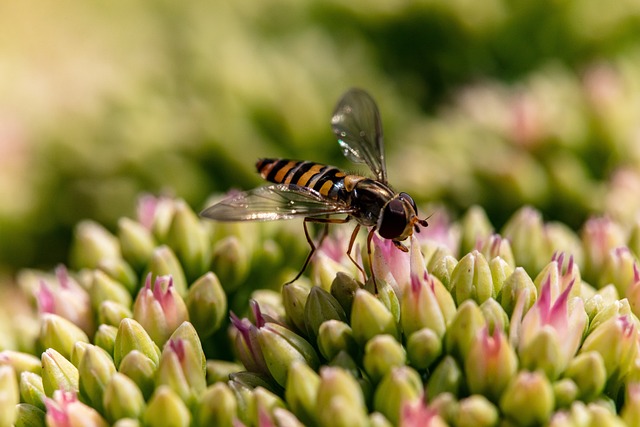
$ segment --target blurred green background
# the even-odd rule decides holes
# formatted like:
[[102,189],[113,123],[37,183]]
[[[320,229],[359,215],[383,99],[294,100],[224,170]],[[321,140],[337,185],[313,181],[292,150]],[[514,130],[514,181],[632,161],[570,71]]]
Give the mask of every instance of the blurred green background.
[[422,203],[438,201],[458,213],[473,204],[482,204],[497,227],[522,204],[531,204],[543,211],[547,219],[562,221],[577,229],[588,215],[606,213],[626,225],[634,224],[640,203],[640,1],[622,0],[605,4],[595,0],[527,0],[324,1],[250,0],[170,2],[117,1],[103,2],[25,0],[0,2],[0,271],[10,272],[22,266],[46,267],[65,261],[74,224],[84,218],[94,218],[113,230],[118,216],[133,216],[138,194],[148,192],[180,196],[198,210],[211,193],[260,185],[253,163],[259,156],[284,156],[330,163],[354,170],[342,156],[329,127],[330,113],[341,94],[354,84],[370,91],[380,105],[385,131],[390,182]]

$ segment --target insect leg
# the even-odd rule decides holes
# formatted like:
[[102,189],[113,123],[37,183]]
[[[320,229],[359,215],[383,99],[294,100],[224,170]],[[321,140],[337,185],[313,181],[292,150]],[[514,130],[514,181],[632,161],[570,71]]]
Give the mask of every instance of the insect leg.
[[336,224],[345,223],[349,221],[349,217],[343,219],[339,218],[323,218],[305,217],[303,222],[303,226],[305,234],[307,241],[311,249],[304,263],[302,268],[299,272],[295,277],[295,278],[285,284],[289,284],[295,282],[303,274],[307,267],[311,259],[317,248],[309,234],[307,224],[309,222],[325,224],[322,234],[318,242],[317,246],[320,246],[322,242],[328,233],[328,228],[329,224]]
[[357,224],[351,236],[349,244],[347,251],[347,254],[349,258],[360,271],[363,275],[365,283],[366,281],[366,273],[363,267],[357,263],[357,261],[353,258],[351,253],[353,248],[354,243],[361,226],[360,224]]
[[374,270],[372,264],[372,259],[371,255],[372,253],[371,246],[371,242],[376,229],[372,228],[367,237],[367,251],[369,263],[371,271],[371,276],[373,281],[375,294],[377,295],[377,284]]

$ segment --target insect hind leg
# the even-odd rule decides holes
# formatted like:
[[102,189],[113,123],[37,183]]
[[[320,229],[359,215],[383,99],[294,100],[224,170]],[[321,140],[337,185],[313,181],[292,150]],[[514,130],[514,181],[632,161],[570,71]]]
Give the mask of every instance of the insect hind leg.
[[[328,228],[329,224],[341,224],[349,221],[351,217],[341,218],[323,218],[305,217],[303,224],[306,239],[311,249],[301,269],[293,279],[285,284],[286,285],[290,284],[299,279],[306,269],[316,250],[322,243],[328,233]],[[323,230],[317,245],[314,244],[308,230],[307,224],[308,222],[324,224]]]

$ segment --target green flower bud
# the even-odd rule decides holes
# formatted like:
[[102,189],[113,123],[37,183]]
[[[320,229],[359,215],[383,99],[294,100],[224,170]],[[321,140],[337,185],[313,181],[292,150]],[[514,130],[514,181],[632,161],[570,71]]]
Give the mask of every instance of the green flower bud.
[[459,407],[459,403],[456,399],[455,396],[448,392],[445,392],[435,396],[434,398],[429,400],[429,404],[428,408],[446,422],[451,425],[455,422],[458,415]]
[[212,254],[211,270],[217,275],[223,288],[227,293],[236,290],[247,278],[249,271],[249,254],[247,250],[235,236],[229,236],[216,242]]
[[82,356],[78,367],[79,377],[79,394],[80,400],[94,408],[103,414],[103,406],[102,404],[104,391],[107,384],[116,371],[115,367],[111,358],[104,350],[96,346],[88,345]]
[[14,369],[10,366],[0,366],[0,425],[7,426],[13,425],[16,420],[17,414],[16,405],[20,404],[20,396],[18,383]]
[[449,254],[443,249],[439,248],[431,258],[427,266],[427,270],[445,286],[447,290],[451,290],[451,276],[458,262],[453,256]]
[[223,320],[227,314],[227,301],[226,296],[215,274],[208,272],[193,283],[188,292],[186,300],[186,305],[190,320],[200,336],[205,338],[211,335],[220,328]]
[[251,420],[252,415],[257,412],[256,408],[255,397],[253,392],[253,388],[241,382],[236,381],[233,377],[229,379],[228,385],[233,392],[238,406],[237,415],[242,423],[251,425],[254,420]]
[[98,268],[102,260],[117,259],[121,257],[119,243],[116,237],[99,224],[95,222],[86,220],[81,222],[76,226],[73,243],[70,256],[74,267],[79,270],[84,268],[91,269]]
[[499,418],[499,413],[497,408],[486,397],[479,395],[473,395],[464,399],[459,402],[459,408],[456,415],[455,424],[458,427],[473,427],[494,426],[498,424]]
[[475,249],[478,241],[481,241],[490,236],[494,230],[492,225],[482,207],[476,206],[472,206],[467,211],[461,220],[460,253],[468,253]]
[[275,425],[281,426],[294,427],[304,427],[305,425],[298,420],[293,414],[284,408],[277,407],[273,408],[272,412]]
[[51,348],[42,353],[42,376],[44,391],[47,396],[52,396],[55,390],[60,390],[74,392],[79,391],[79,378],[78,369],[68,360],[57,351]]
[[351,316],[351,325],[356,342],[360,345],[364,345],[369,339],[376,335],[383,334],[388,334],[399,340],[400,335],[396,321],[391,312],[374,296],[368,292],[363,290],[357,290],[355,296]]
[[404,366],[406,362],[406,354],[402,345],[390,335],[377,335],[368,341],[365,346],[365,350],[363,360],[363,366],[366,372],[373,383],[377,383],[389,372],[394,368]]
[[138,276],[129,264],[122,259],[109,259],[101,262],[100,265],[100,270],[101,270],[127,290],[130,295],[134,293],[138,288]]
[[610,379],[617,379],[622,378],[631,370],[638,353],[638,348],[637,344],[638,336],[638,331],[635,323],[628,315],[612,317],[596,327],[586,338],[581,348],[581,353],[592,351],[600,353],[604,362],[607,374]]
[[46,415],[43,409],[37,407],[26,403],[21,403],[16,406],[16,417],[14,427],[45,427],[45,417]]
[[522,267],[517,267],[511,275],[505,280],[499,300],[501,305],[507,314],[511,316],[519,298],[525,298],[523,309],[525,313],[533,304],[536,300],[538,295],[536,286]]
[[294,327],[299,332],[306,332],[306,329],[304,315],[306,302],[310,292],[310,290],[307,286],[301,285],[297,283],[287,283],[282,288],[282,300],[285,310],[287,323]]
[[185,274],[176,256],[169,247],[164,245],[155,249],[152,255],[152,257],[147,267],[147,279],[150,274],[154,274],[157,279],[163,276],[170,276],[176,293],[182,297],[186,296],[187,292],[187,283]]
[[489,261],[489,267],[491,271],[493,284],[497,295],[500,295],[505,282],[507,278],[513,274],[514,268],[506,262],[506,261],[499,257],[495,257]]
[[226,383],[217,383],[210,386],[205,390],[200,399],[195,416],[196,424],[200,426],[208,426],[233,427],[237,419],[237,414],[238,406],[235,396],[233,392]]
[[541,214],[537,211],[530,207],[523,207],[512,216],[505,225],[501,234],[505,238],[509,240],[515,257],[516,265],[522,266],[525,270],[531,272],[540,271],[552,254],[547,238]]
[[587,333],[587,335],[596,329],[602,324],[613,318],[621,316],[629,316],[631,313],[631,308],[627,299],[619,299],[617,291],[613,285],[608,285],[608,286],[599,290],[590,300],[591,301],[600,300],[592,304],[591,310],[596,310],[588,313],[588,314],[592,316]]
[[96,311],[104,301],[113,301],[120,304],[125,307],[131,307],[132,300],[129,290],[102,271],[98,270],[94,270],[91,285],[89,292],[92,305]]
[[[251,297],[249,301],[250,305],[257,304],[260,308],[261,312],[267,321],[271,321],[276,323],[285,324],[285,317],[286,315],[281,293],[270,289],[256,289],[251,293]],[[255,312],[254,310],[250,310],[249,315],[252,316]],[[254,317],[253,322],[257,323]]]
[[46,313],[42,315],[42,320],[39,339],[44,348],[51,348],[57,350],[64,358],[69,358],[73,347],[76,342],[89,342],[88,336],[78,327],[69,321],[61,317],[54,314]]
[[171,336],[169,340],[176,340],[180,339],[185,340],[190,342],[192,347],[199,357],[201,363],[201,367],[203,375],[206,374],[206,365],[207,361],[202,346],[199,335],[193,325],[189,322],[183,322],[174,332]]
[[554,253],[551,262],[539,273],[534,282],[539,293],[545,283],[550,282],[550,287],[552,300],[556,300],[567,288],[571,288],[569,296],[571,298],[581,296],[581,284],[582,282],[579,269],[574,261],[572,256],[569,257],[564,273],[563,274],[564,262],[564,253]]
[[411,285],[404,291],[401,301],[401,323],[405,336],[411,335],[412,333],[424,328],[432,329],[439,337],[444,336],[449,319],[445,317],[446,315],[440,307],[437,297],[435,288],[442,285],[432,275],[426,275],[419,277],[411,273]]
[[315,342],[317,339],[318,331],[322,323],[328,320],[346,321],[346,314],[336,299],[328,292],[318,286],[313,286],[305,303],[304,317],[306,329],[308,335],[311,342]]
[[634,276],[634,272],[637,268],[635,255],[627,247],[623,246],[610,250],[606,255],[597,286],[600,288],[611,283],[615,285],[620,295],[625,295],[629,286],[635,282]]
[[264,326],[258,329],[257,338],[258,342],[268,369],[273,378],[283,387],[285,384],[288,371],[292,363],[297,360],[304,362],[314,369],[319,365],[319,361],[314,349],[308,342],[298,335],[286,328],[274,323],[267,322]]
[[113,355],[115,346],[115,342],[118,330],[115,326],[105,325],[103,324],[99,326],[98,330],[95,335],[94,340],[95,345],[105,350],[108,354]]
[[360,288],[360,284],[352,277],[342,272],[338,272],[335,277],[332,283],[330,292],[340,304],[346,313],[347,317],[351,317],[351,310],[356,291]]
[[129,308],[122,305],[113,301],[103,301],[98,309],[98,323],[117,327],[123,319],[133,317],[133,313]]
[[330,367],[324,367],[320,372],[320,382],[317,393],[316,410],[318,425],[322,427],[363,426],[368,426],[368,413],[361,387],[356,380],[348,373],[340,368]]
[[139,223],[127,218],[121,218],[118,222],[118,236],[123,256],[131,265],[136,271],[142,271],[149,262],[152,256],[153,251],[156,246],[156,243],[150,231]]
[[640,383],[636,382],[633,382],[626,385],[625,402],[620,414],[627,426],[635,426],[640,425]]
[[337,320],[329,320],[321,324],[317,341],[320,352],[327,360],[333,359],[340,351],[344,351],[351,355],[356,355],[359,350],[354,338],[352,329],[347,323]]
[[119,373],[115,373],[108,381],[104,390],[103,402],[104,412],[107,419],[111,423],[123,418],[139,418],[142,414],[145,408],[145,402],[142,393],[134,381],[124,374]]
[[191,415],[188,408],[180,398],[169,386],[161,385],[155,391],[149,401],[143,416],[143,422],[147,425],[158,427],[189,427],[191,423]]
[[36,356],[26,353],[9,350],[0,351],[0,366],[11,366],[18,376],[24,371],[40,374],[41,370],[41,361]]
[[595,351],[582,352],[572,359],[564,373],[565,377],[571,379],[577,386],[579,390],[579,397],[584,400],[591,400],[603,392],[607,378],[607,373],[603,358],[599,352]]
[[519,425],[542,425],[548,421],[554,408],[554,398],[553,389],[548,379],[543,373],[539,372],[530,373],[522,370],[509,384],[502,394],[500,401],[500,408],[506,416],[514,420],[517,420]]
[[454,318],[447,330],[445,337],[445,342],[446,352],[461,360],[466,359],[472,345],[479,331],[486,327],[486,320],[481,310],[474,300],[466,300],[460,305]]
[[374,397],[374,409],[380,412],[393,424],[397,425],[399,422],[402,406],[420,401],[423,393],[422,381],[418,373],[408,366],[401,366],[390,370],[384,377],[376,389]]
[[201,349],[196,349],[190,341],[181,339],[171,339],[167,344],[163,350],[156,375],[156,386],[167,385],[189,405],[193,404],[197,398],[206,388],[206,381],[204,369],[201,356]]
[[39,408],[39,409],[44,410],[46,405],[44,404],[46,395],[44,389],[42,377],[39,375],[31,372],[25,371],[20,376],[19,388],[22,401]]
[[517,371],[518,360],[514,350],[510,345],[505,334],[500,329],[495,329],[492,335],[488,334],[488,330],[485,326],[476,336],[470,347],[469,353],[465,359],[465,371],[470,392],[484,395],[494,401],[498,399]]
[[116,421],[113,425],[113,427],[141,427],[141,422],[137,419],[126,418],[122,418],[122,419]]
[[139,322],[156,344],[159,346],[163,345],[176,328],[185,321],[190,319],[189,317],[186,305],[175,287],[174,287],[172,278],[168,276],[157,277],[152,290],[151,283],[151,275],[148,275],[144,287],[140,291],[135,301],[133,313],[134,319]]
[[96,410],[79,401],[74,392],[65,392],[61,390],[56,390],[52,399],[46,398],[46,426],[51,427],[83,426],[90,427],[107,427],[107,423]]
[[299,362],[294,362],[290,368],[285,389],[285,398],[288,406],[297,417],[307,425],[313,424],[316,419],[316,402],[320,380],[320,376],[312,369],[307,364]]
[[493,280],[488,261],[480,252],[474,250],[470,253],[466,255],[458,262],[451,275],[451,288],[457,302],[459,304],[468,299],[472,299],[480,304],[489,298],[496,297],[497,292],[493,284]]
[[427,369],[442,353],[442,340],[432,329],[424,328],[414,332],[407,337],[406,350],[410,365],[417,369]]
[[554,398],[556,403],[556,407],[568,407],[578,398],[580,391],[577,386],[575,382],[570,379],[563,379],[556,382],[552,385],[554,394]]
[[154,390],[155,386],[155,380],[156,364],[153,360],[146,356],[138,350],[132,350],[125,355],[122,359],[119,366],[119,372],[126,375],[134,381],[143,394],[145,400],[149,398]]
[[256,412],[250,416],[252,420],[253,418],[255,426],[261,424],[265,418],[269,419],[275,408],[285,408],[284,402],[277,395],[262,387],[256,387],[253,391]]
[[390,284],[385,281],[377,280],[377,295],[375,292],[373,281],[370,277],[365,285],[365,289],[370,293],[373,293],[377,298],[391,313],[396,323],[399,324],[400,320],[400,303],[397,292]]
[[447,355],[442,360],[437,366],[429,378],[426,389],[427,393],[427,399],[431,401],[440,394],[449,393],[455,396],[459,395],[462,384],[464,380],[462,372],[454,358]]
[[161,352],[158,347],[153,341],[142,326],[136,320],[127,318],[122,320],[119,326],[115,342],[114,353],[114,361],[117,368],[120,369],[120,365],[124,357],[131,351],[136,350],[140,352],[152,361],[154,365],[158,364]]
[[490,331],[492,331],[497,328],[505,331],[509,329],[509,319],[507,314],[499,303],[495,299],[491,298],[481,303],[480,309],[483,314],[484,318],[486,319],[486,323]]
[[206,360],[206,376],[208,385],[212,385],[218,382],[226,382],[231,374],[242,371],[244,368],[238,363],[219,360]]
[[192,279],[200,276],[203,272],[207,270],[210,250],[209,237],[204,225],[200,222],[197,216],[184,201],[180,200],[175,203],[175,210],[167,236],[167,243],[174,251],[178,258],[179,258],[187,276]]
[[176,200],[164,197],[157,197],[149,195],[144,195],[139,198],[137,210],[137,217],[140,223],[146,228],[152,231],[153,235],[161,242],[165,242],[168,232],[175,210]]
[[369,426],[372,427],[393,427],[389,420],[386,419],[381,413],[377,412],[374,412],[369,415]]
[[610,251],[618,247],[625,246],[626,242],[625,234],[621,227],[610,219],[606,218],[590,218],[584,225],[581,234],[585,257],[584,264],[584,275],[587,281],[595,284],[600,282],[596,279],[601,276],[605,261]]

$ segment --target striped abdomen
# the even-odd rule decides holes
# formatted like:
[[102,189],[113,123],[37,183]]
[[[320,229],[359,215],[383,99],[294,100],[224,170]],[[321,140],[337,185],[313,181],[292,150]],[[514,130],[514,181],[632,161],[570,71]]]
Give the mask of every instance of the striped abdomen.
[[346,174],[335,167],[320,164],[308,161],[301,161],[282,159],[259,159],[256,165],[258,171],[265,180],[275,183],[293,184],[314,189],[324,196],[333,199],[337,199],[339,191],[345,188],[345,177],[354,177],[356,176]]

